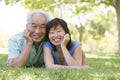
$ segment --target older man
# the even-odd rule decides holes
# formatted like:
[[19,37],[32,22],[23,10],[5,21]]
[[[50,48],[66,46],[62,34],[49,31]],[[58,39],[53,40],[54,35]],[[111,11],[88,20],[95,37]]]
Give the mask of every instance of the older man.
[[27,18],[27,21],[26,28],[23,33],[20,33],[15,35],[8,40],[8,65],[12,67],[20,67],[27,66],[25,67],[34,66],[38,67],[42,66],[44,61],[43,60],[43,47],[44,39],[46,32],[46,25],[49,20],[49,17],[45,12],[37,10],[35,10],[30,13],[29,14]]

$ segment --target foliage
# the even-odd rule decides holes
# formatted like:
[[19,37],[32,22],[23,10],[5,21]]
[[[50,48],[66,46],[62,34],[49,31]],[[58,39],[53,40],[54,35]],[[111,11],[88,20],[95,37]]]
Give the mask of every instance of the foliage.
[[[111,19],[110,17],[113,15],[115,18],[115,15],[111,14],[111,11],[108,12],[106,16],[102,11],[100,12],[99,10],[98,13],[93,16],[98,16],[93,18],[95,19],[93,20],[91,20],[90,25],[91,28],[90,28],[89,32],[92,36],[93,34],[93,39],[98,39],[103,38],[107,30],[108,32],[109,30],[112,26],[113,23],[111,22],[114,22],[113,16]],[[93,11],[93,13],[94,13],[94,12]],[[107,21],[107,22],[106,23],[106,21]],[[109,18],[108,18],[108,17],[109,17]]]
[[0,61],[1,59],[0,66],[0,79],[5,80],[14,80],[12,79],[17,80],[119,80],[120,78],[120,62],[119,64],[120,59],[120,55],[112,53],[100,53],[94,52],[96,53],[88,53],[86,54],[87,58],[87,62],[91,67],[91,69],[86,70],[70,69],[53,69],[37,68],[34,67],[30,68],[11,68],[6,66],[7,55],[5,54],[0,54]]
[[0,30],[0,38],[1,36],[0,41],[0,47],[4,47],[3,48],[7,47],[7,42],[9,33],[5,33],[1,28]]
[[[42,9],[48,12],[49,12],[51,17],[59,17],[64,19],[68,18],[67,19],[66,21],[71,19],[73,21],[69,22],[68,22],[72,36],[73,39],[76,40],[80,40],[79,37],[80,34],[82,34],[82,43],[84,43],[85,49],[85,50],[89,50],[89,48],[91,48],[91,44],[96,50],[106,50],[106,49],[110,51],[115,51],[117,46],[116,43],[117,37],[115,33],[117,33],[116,28],[115,25],[116,25],[115,21],[116,15],[109,9],[113,3],[114,0],[0,0],[6,2],[6,4],[13,4],[17,3],[21,4],[31,10],[34,9]],[[2,46],[3,48],[3,44],[7,44],[6,43],[5,41],[3,43],[3,40],[5,40],[7,41],[6,37],[5,39],[0,39],[0,47]],[[108,35],[105,35],[108,34],[111,36],[112,36],[110,39]],[[81,29],[79,28],[82,28],[82,31],[80,31]],[[107,43],[107,45],[106,47],[106,45],[104,44]],[[97,44],[100,43],[100,45]],[[111,47],[107,47],[107,46],[109,46]],[[103,7],[100,6],[102,5]],[[76,27],[77,24],[77,29]],[[116,30],[112,30],[115,29],[116,29]],[[109,39],[111,40],[106,40]],[[90,47],[86,47],[87,46],[88,46]]]
[[92,38],[96,40],[98,40],[104,38],[105,34],[108,30],[109,33],[109,31],[112,27],[116,27],[114,26],[115,24],[115,16],[116,16],[114,12],[112,10],[110,6],[105,6],[107,5],[101,4],[96,6],[94,5],[95,6],[92,5],[91,7],[90,3],[85,5],[89,7],[90,8],[86,8],[85,12],[84,9],[84,8],[83,6],[80,10],[82,11],[79,11],[79,15],[78,13],[75,13],[74,14],[75,17],[75,14],[77,14],[75,18],[76,18],[76,22],[78,17],[79,21],[79,25],[77,26],[77,30],[81,30],[79,29],[82,28],[83,40],[84,41],[85,41],[90,37],[88,36],[92,35]]
[[30,9],[42,9],[40,8],[45,9],[50,10],[48,9],[52,10],[56,5],[60,5],[64,3],[66,4],[70,3],[75,4],[77,2],[79,2],[79,0],[78,1],[76,0],[21,0],[23,1],[19,0],[2,0],[5,1],[6,5],[12,4],[19,3],[26,7]]
[[115,0],[101,0],[101,2],[107,5],[113,5],[113,4]]

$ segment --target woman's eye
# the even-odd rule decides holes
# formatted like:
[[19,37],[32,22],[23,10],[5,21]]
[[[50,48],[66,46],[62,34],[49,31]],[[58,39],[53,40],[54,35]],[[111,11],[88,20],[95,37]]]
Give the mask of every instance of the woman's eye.
[[62,31],[58,31],[56,32],[60,32]]
[[51,34],[53,34],[53,32],[48,32]]

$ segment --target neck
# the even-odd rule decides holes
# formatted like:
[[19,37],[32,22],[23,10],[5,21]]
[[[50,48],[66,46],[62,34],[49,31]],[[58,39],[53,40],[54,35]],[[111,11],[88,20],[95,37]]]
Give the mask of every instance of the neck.
[[62,46],[56,46],[57,53],[58,52],[62,53],[60,52],[62,52],[61,47]]
[[39,46],[41,42],[34,42],[34,44],[36,51],[37,52],[39,48]]

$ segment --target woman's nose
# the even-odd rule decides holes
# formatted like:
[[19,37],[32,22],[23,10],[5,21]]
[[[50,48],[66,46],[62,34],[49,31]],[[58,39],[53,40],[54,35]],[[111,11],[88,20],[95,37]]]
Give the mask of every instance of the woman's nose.
[[57,37],[59,35],[56,33],[54,33],[54,36]]

